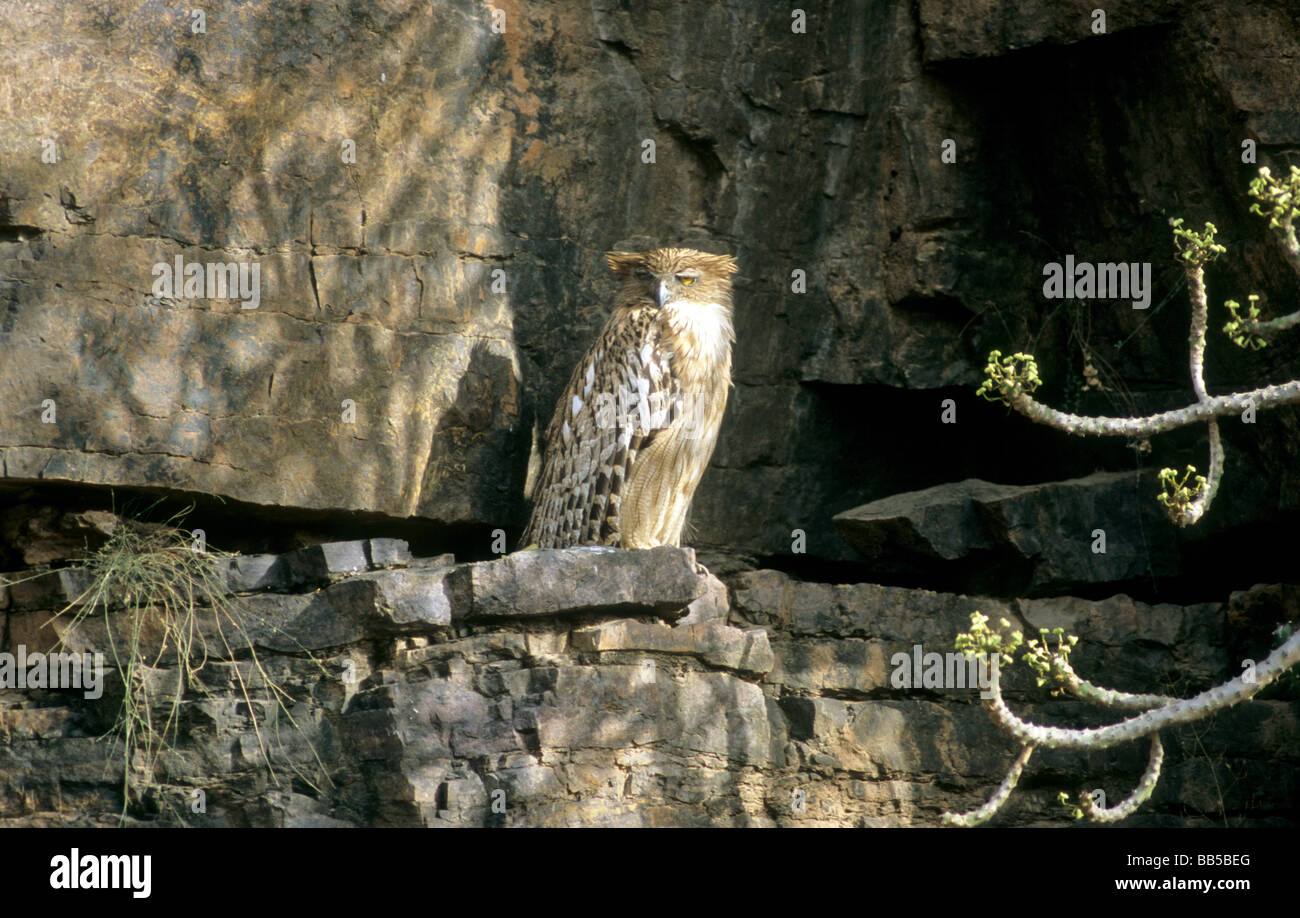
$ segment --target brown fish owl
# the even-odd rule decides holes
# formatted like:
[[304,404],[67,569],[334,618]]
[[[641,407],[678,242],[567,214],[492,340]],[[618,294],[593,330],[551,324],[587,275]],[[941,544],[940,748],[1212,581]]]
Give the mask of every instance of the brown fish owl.
[[622,283],[613,313],[599,337],[576,368],[548,426],[542,468],[535,487],[533,514],[522,541],[525,546],[556,548],[593,544],[635,549],[680,544],[690,503],[715,447],[731,383],[732,309],[731,275],[738,269],[732,257],[679,248],[664,248],[645,253],[611,252],[605,258]]

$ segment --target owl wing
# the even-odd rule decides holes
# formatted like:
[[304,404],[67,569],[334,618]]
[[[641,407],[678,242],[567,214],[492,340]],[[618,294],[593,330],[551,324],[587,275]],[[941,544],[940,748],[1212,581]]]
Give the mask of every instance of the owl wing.
[[661,346],[653,309],[640,309],[627,316],[615,316],[597,342],[578,365],[548,427],[544,463],[535,493],[533,514],[522,543],[548,549],[583,544],[619,545],[621,537],[620,509],[636,458],[668,427],[676,421],[681,411],[678,384],[671,372],[672,354]]

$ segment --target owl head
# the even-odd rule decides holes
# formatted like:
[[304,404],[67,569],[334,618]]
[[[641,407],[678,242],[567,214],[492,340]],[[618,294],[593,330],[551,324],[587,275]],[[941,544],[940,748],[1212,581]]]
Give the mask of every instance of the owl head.
[[738,269],[733,256],[707,253],[686,248],[662,248],[643,253],[608,251],[606,258],[610,268],[622,279],[621,302],[627,305],[651,300],[661,308],[680,302],[713,302],[731,305],[731,277]]

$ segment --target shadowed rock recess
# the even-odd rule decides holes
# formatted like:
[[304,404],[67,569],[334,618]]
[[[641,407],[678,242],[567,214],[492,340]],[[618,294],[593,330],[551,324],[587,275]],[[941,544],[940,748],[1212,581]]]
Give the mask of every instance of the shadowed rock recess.
[[[969,690],[896,687],[893,655],[948,651],[973,612],[1078,633],[1077,671],[1112,688],[1190,694],[1238,675],[1242,659],[1263,659],[1280,622],[1297,619],[1300,423],[1294,406],[1222,424],[1228,465],[1218,499],[1198,527],[1176,531],[1158,511],[1155,471],[1208,461],[1203,428],[1132,443],[1082,439],[1042,427],[974,396],[989,350],[1034,352],[1047,404],[1080,414],[1140,415],[1188,404],[1188,303],[1167,220],[1215,221],[1229,253],[1209,268],[1208,388],[1218,394],[1300,377],[1300,334],[1242,353],[1221,335],[1223,299],[1259,292],[1270,316],[1296,308],[1300,282],[1244,193],[1258,166],[1300,162],[1300,21],[1290,0],[1115,0],[1097,32],[1091,3],[988,0],[813,0],[798,31],[789,7],[765,2],[211,0],[198,33],[190,11],[146,0],[0,5],[0,571],[49,574],[0,590],[2,651],[44,652],[62,634],[73,649],[106,652],[126,613],[98,611],[73,630],[50,617],[90,582],[74,563],[110,540],[124,514],[159,522],[185,506],[211,546],[242,553],[220,565],[245,625],[219,652],[220,617],[200,612],[211,655],[182,703],[179,738],[126,822],[213,825],[925,825],[986,800],[1015,754]],[[526,521],[525,487],[557,395],[607,316],[615,287],[602,253],[671,243],[736,255],[735,380],[717,450],[693,504],[689,549],[505,552]],[[1300,793],[1300,704],[1293,681],[1193,728],[1165,731],[1166,765],[1155,795],[1125,825],[1295,825]],[[113,723],[124,688],[110,678],[104,696],[0,686],[0,825],[119,824],[121,761],[100,737]],[[1037,753],[1001,824],[1068,824],[1056,793],[1100,786],[1116,801],[1140,778],[1147,752],[1136,744],[1100,754]],[[1150,303],[1044,299],[1043,266],[1065,260],[1151,263]],[[159,265],[257,266],[255,298],[229,289],[157,292]],[[1007,692],[1015,708],[1044,723],[1093,725],[1080,704],[1052,699],[1014,671]],[[145,629],[157,665],[139,675],[158,704],[177,683],[176,649]],[[258,688],[251,647],[288,707],[243,699],[239,678]]]

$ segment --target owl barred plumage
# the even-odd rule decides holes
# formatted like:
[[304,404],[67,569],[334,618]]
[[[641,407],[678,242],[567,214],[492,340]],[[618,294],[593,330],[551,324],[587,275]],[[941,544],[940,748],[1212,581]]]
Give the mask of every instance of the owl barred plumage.
[[609,252],[606,260],[622,282],[615,309],[596,342],[578,364],[548,426],[542,467],[534,492],[534,508],[521,543],[544,549],[587,544],[639,548],[679,544],[692,497],[714,450],[731,383],[732,308],[731,277],[737,270],[733,257],[677,248],[664,248],[645,253]]

